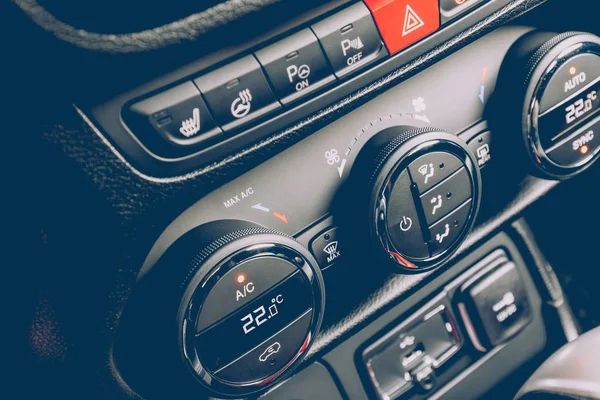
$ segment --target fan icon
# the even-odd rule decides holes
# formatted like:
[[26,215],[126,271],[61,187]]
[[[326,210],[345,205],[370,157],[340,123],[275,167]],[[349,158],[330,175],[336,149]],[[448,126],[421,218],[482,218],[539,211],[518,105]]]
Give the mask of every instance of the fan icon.
[[340,160],[340,155],[339,157],[338,152],[336,149],[332,149],[330,150],[325,152],[325,157],[329,165],[334,165],[334,164],[339,162]]
[[420,97],[417,98],[412,100],[412,104],[414,108],[415,112],[421,112],[426,110],[427,108],[424,98]]

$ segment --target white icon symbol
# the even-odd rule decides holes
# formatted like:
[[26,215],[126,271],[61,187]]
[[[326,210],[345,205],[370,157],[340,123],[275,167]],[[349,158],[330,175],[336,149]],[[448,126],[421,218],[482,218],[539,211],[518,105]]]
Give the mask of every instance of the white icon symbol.
[[286,69],[290,83],[293,83],[296,76],[302,81],[297,82],[295,86],[296,91],[300,91],[310,85],[309,81],[307,79],[310,74],[310,66],[304,64],[299,67],[295,65],[290,65]]
[[238,290],[236,290],[236,301],[240,301],[240,299],[245,299],[249,294],[253,292],[255,288],[253,282],[248,282],[242,287],[242,291]]
[[496,317],[497,321],[501,323],[505,321],[505,320],[516,312],[517,312],[517,306],[515,303],[515,298],[513,292],[506,292],[498,303],[494,304],[492,308],[495,313],[497,313]]
[[344,57],[348,57],[346,63],[350,66],[361,60],[362,56],[362,52],[361,52],[348,56],[349,51],[350,49],[359,50],[365,46],[358,35],[355,39],[345,39],[340,42],[342,49]]
[[342,161],[341,165],[337,167],[340,178],[342,177],[345,165],[346,165],[346,160],[345,157]]
[[403,216],[403,218],[399,225],[401,230],[404,232],[406,232],[411,229],[412,225],[412,219],[409,217]]
[[424,98],[420,97],[417,98],[412,100],[412,104],[414,108],[415,112],[417,112],[417,113],[425,111],[427,108]]
[[240,91],[238,95],[232,103],[231,106],[231,111],[232,115],[236,118],[241,118],[245,116],[250,112],[251,106],[252,97],[251,93],[249,89],[245,89]]
[[577,151],[590,142],[594,139],[594,132],[595,131],[591,130],[586,133],[572,142],[572,147],[573,151]]
[[449,224],[445,224],[445,232],[442,234],[436,234],[436,240],[441,244],[446,237],[449,236],[450,228]]
[[364,46],[359,36],[355,38],[350,40],[351,39],[345,39],[340,42],[343,52],[344,56],[348,56],[347,55],[348,50],[352,49],[359,50],[364,47]]
[[434,205],[432,211],[432,215],[435,215],[436,211],[442,207],[443,201],[441,194],[436,197],[433,197],[430,201],[430,203]]
[[264,362],[266,362],[269,357],[279,352],[281,348],[281,346],[279,342],[275,342],[269,346],[259,357],[259,361]]
[[402,349],[404,349],[408,347],[408,346],[412,346],[415,342],[415,337],[413,336],[407,336],[400,342],[399,347]]
[[481,167],[488,162],[491,158],[490,153],[489,144],[486,143],[476,149],[476,153],[478,158],[478,165]]
[[333,241],[323,248],[323,251],[328,254],[327,261],[329,263],[341,256],[340,251],[338,251],[338,243],[337,241]]
[[479,98],[482,104],[485,104],[485,86],[483,83],[480,88]]
[[270,211],[270,209],[266,207],[262,206],[261,202],[253,205],[252,204],[251,208],[259,210],[265,212],[269,213]]
[[194,108],[193,111],[192,118],[187,119],[183,120],[181,126],[179,130],[182,135],[188,138],[193,136],[200,131],[201,126],[200,123],[200,112],[199,108]]
[[429,179],[435,175],[435,171],[434,167],[432,163],[428,164],[425,164],[418,168],[418,172],[422,175],[424,176],[424,184],[427,184]]
[[337,150],[336,149],[332,149],[325,152],[325,156],[326,160],[329,165],[333,165],[339,162],[340,161],[340,157]]
[[403,37],[419,29],[425,25],[423,21],[415,11],[411,8],[409,4],[407,4],[402,35]]

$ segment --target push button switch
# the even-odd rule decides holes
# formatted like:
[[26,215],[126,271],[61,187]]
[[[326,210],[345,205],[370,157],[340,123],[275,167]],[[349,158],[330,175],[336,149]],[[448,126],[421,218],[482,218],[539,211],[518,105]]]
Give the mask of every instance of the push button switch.
[[312,310],[307,312],[297,320],[240,358],[216,372],[216,376],[221,379],[231,381],[235,380],[254,381],[266,378],[281,370],[303,346],[307,346],[307,333],[310,326],[312,315]]
[[223,132],[216,125],[198,90],[191,81],[180,85],[132,105],[129,109],[132,123],[145,130],[149,125],[165,139],[171,143],[180,146],[187,146],[210,140]]
[[439,11],[438,0],[364,0],[374,17],[385,44],[391,55],[394,54],[434,32],[440,27],[440,15]]
[[468,219],[473,201],[469,200],[468,201],[439,222],[430,227],[430,247],[432,256],[434,256],[441,253],[451,246],[459,235],[463,231]]
[[215,285],[206,298],[202,309],[197,320],[197,332],[205,329],[256,298],[296,271],[296,267],[290,263],[285,262],[280,259],[272,257],[265,257],[252,259],[242,263],[235,268],[227,272]]
[[427,192],[420,197],[421,202],[427,223],[430,225],[445,217],[451,211],[471,197],[471,182],[468,174],[465,168],[463,167],[449,178]]
[[237,128],[257,118],[276,110],[281,107],[273,95],[259,64],[253,56],[247,56],[223,67],[194,80],[207,102],[218,124],[226,131]]
[[532,318],[529,300],[525,286],[514,263],[504,261],[491,266],[462,286],[461,291],[463,299],[459,304],[459,310],[468,327],[467,331],[477,349],[481,351],[487,350],[512,338],[528,325]]
[[277,96],[284,105],[335,81],[335,79],[327,62],[315,35],[308,28],[257,52],[255,55],[264,68]]
[[337,77],[341,77],[387,55],[386,51],[369,10],[363,3],[357,3],[312,26],[312,29],[318,38],[334,70]]
[[600,117],[575,133],[566,140],[548,151],[548,157],[557,164],[565,166],[572,166],[583,162],[597,152],[600,147]]
[[322,270],[328,268],[338,262],[345,252],[339,242],[338,227],[331,227],[317,236],[311,243],[311,250]]
[[445,23],[458,16],[470,9],[476,5],[482,2],[482,0],[440,0],[440,6],[442,23]]
[[459,159],[453,155],[445,152],[431,152],[418,158],[409,165],[409,170],[413,181],[417,186],[419,193],[423,193],[448,177],[463,165]]
[[569,97],[583,89],[588,85],[596,80],[600,75],[600,56],[593,54],[582,54],[571,59],[560,67],[553,75],[548,84],[540,101],[540,114],[561,103]]
[[429,251],[422,234],[422,230],[413,198],[411,190],[411,181],[407,170],[404,170],[397,179],[389,197],[387,211],[387,228],[391,241],[398,251],[409,257],[416,258],[425,258],[429,256]]

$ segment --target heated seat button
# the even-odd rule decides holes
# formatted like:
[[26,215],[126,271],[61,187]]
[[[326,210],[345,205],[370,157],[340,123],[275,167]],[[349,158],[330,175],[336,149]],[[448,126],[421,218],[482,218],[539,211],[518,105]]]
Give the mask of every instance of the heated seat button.
[[476,5],[482,2],[482,0],[440,0],[440,7],[442,23],[445,23],[458,16],[470,9]]
[[517,334],[528,325],[532,318],[531,313],[531,308],[525,285],[514,263],[503,261],[492,266],[473,278],[462,286],[461,291],[463,298],[459,304],[459,310],[468,327],[469,335],[478,349],[484,351],[489,349],[508,340]]
[[197,331],[202,331],[264,293],[297,270],[295,266],[279,258],[269,257],[251,259],[240,264],[221,277],[204,300],[204,304],[197,320]]
[[211,139],[217,136],[222,132],[216,125],[198,90],[191,81],[180,85],[144,100],[130,106],[130,120],[141,129],[145,129],[149,124],[164,139],[176,145],[183,146],[194,145]]
[[336,80],[326,60],[316,37],[310,29],[306,29],[255,53],[258,60],[264,68],[277,96],[283,104],[289,103]]
[[583,54],[574,57],[560,67],[553,75],[545,89],[542,97],[540,101],[540,114],[561,103],[569,97],[577,93],[596,80],[600,75],[600,56],[593,54]]
[[447,179],[424,194],[420,198],[421,203],[428,225],[433,224],[441,219],[472,196],[471,189],[471,182],[467,170],[463,167]]
[[[403,170],[391,191],[388,201],[387,213],[387,228],[390,239],[395,248],[401,253],[409,257],[417,259],[423,259],[429,257],[429,251],[426,243],[423,238],[422,229],[420,224],[411,189],[411,181],[407,170]],[[391,256],[398,257],[396,253]]]
[[440,221],[429,228],[430,236],[430,247],[432,256],[434,256],[441,253],[450,247],[455,242],[457,237],[463,232],[469,217],[473,201],[469,200],[464,204]]
[[311,338],[307,336],[312,317],[312,310],[309,310],[294,322],[247,353],[227,366],[216,372],[216,376],[220,379],[232,381],[245,381],[247,382],[256,381],[267,378],[281,370],[307,347]]
[[387,55],[386,51],[369,10],[363,3],[357,3],[316,24],[311,27],[318,38],[335,72],[336,76],[341,77]]
[[280,104],[275,98],[257,61],[253,56],[247,56],[194,80],[207,102],[218,124],[226,131],[237,128],[253,120],[280,108]]
[[419,193],[423,193],[448,177],[462,166],[462,162],[458,158],[451,154],[444,152],[430,152],[418,158],[409,165],[409,170],[413,181],[417,186]]
[[390,54],[394,54],[399,51],[420,40],[437,30],[440,25],[440,15],[439,11],[438,0],[364,0],[371,11],[388,50]]

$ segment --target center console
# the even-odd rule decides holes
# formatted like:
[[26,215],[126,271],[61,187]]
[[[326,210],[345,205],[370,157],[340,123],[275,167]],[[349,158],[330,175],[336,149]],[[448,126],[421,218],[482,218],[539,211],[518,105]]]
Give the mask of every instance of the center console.
[[[499,28],[403,81],[371,95],[364,82],[385,76],[404,50],[457,27],[461,23],[501,8],[503,1],[435,1],[435,15],[428,2],[368,1],[353,4],[309,23],[286,38],[261,45],[202,71],[142,93],[144,89],[94,109],[93,115],[136,170],[173,180],[220,155],[256,142],[267,133],[330,103],[327,121],[317,131],[197,200],[171,223],[153,245],[141,269],[134,293],[125,311],[115,352],[118,366],[129,385],[147,398],[191,394],[222,397],[366,399],[476,398],[576,331],[551,269],[524,232],[528,229],[518,212],[560,181],[571,178],[589,168],[600,155],[598,82],[600,73],[600,39],[592,34],[573,32],[558,34],[517,25]],[[344,105],[330,101],[359,86],[353,109],[342,113]],[[400,33],[389,18],[404,15]]]

